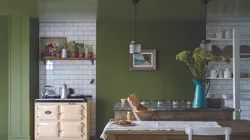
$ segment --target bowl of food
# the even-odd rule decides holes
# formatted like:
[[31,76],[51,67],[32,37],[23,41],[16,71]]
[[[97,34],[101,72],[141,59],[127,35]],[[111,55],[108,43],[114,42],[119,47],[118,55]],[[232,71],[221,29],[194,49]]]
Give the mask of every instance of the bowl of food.
[[127,99],[126,98],[122,98],[121,101],[122,103],[126,103],[127,101]]
[[149,109],[147,110],[133,110],[134,115],[138,122],[139,121],[149,121],[153,119],[153,114],[154,116],[155,110],[153,109]]

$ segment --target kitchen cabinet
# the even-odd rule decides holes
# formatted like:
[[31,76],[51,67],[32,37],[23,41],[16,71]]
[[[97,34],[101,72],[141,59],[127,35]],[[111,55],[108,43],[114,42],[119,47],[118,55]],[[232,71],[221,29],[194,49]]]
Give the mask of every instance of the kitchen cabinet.
[[[222,49],[224,50],[221,52],[226,54],[226,56],[232,56],[232,66],[233,72],[232,70],[233,76],[232,78],[220,78],[223,79],[230,79],[232,80],[233,100],[233,107],[235,110],[233,115],[233,119],[242,119],[240,118],[242,110],[240,104],[241,84],[240,84],[242,79],[250,79],[248,78],[241,78],[241,65],[240,60],[249,60],[250,54],[250,49],[248,44],[246,45],[245,43],[242,47],[242,42],[248,42],[250,39],[249,40],[250,32],[250,28],[235,28],[237,29],[232,29],[232,39],[223,39],[211,38],[207,38],[207,40],[210,40],[212,45],[215,45],[220,46],[220,44],[227,44],[226,46],[221,48]],[[220,79],[218,78],[208,78],[206,79],[213,80]],[[227,46],[229,45],[232,47],[230,47]],[[228,47],[228,48],[226,50],[226,47]]]
[[90,133],[91,127],[91,100],[86,101],[88,102],[36,102],[35,105],[35,140],[87,140],[90,138],[91,132]]

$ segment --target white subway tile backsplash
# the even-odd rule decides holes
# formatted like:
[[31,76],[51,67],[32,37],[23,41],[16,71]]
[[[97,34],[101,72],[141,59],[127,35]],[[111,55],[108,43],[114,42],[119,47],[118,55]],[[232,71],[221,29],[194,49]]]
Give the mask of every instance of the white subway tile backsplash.
[[[206,36],[209,37],[215,37],[215,34],[217,30],[219,30],[223,29],[223,30],[235,28],[249,27],[250,23],[248,20],[248,22],[244,21],[208,21],[206,30],[207,28]],[[249,119],[250,121],[250,102],[249,98],[250,92],[250,79],[241,79],[240,83],[241,85],[241,90],[245,91],[240,93],[242,98],[241,103],[241,108],[243,111],[241,114],[241,119]],[[224,80],[210,80],[211,86],[209,92],[209,93],[213,93],[218,95],[225,94],[233,94],[233,90],[232,92],[233,86],[233,80],[231,79],[225,80],[227,79],[222,79]],[[248,60],[241,60],[240,65],[241,63],[241,72],[250,72],[250,59]],[[222,48],[227,45],[231,45],[233,43],[230,41],[213,41],[210,43],[217,45],[221,48]],[[225,68],[229,68],[232,72],[232,63],[230,64],[223,64],[215,66],[214,69],[217,68],[224,70]],[[226,101],[225,104],[226,106],[233,107],[233,102],[231,99],[230,101]],[[249,45],[250,41],[248,41],[242,40],[244,41],[240,41],[241,45]],[[249,36],[245,36],[242,38],[249,38]],[[212,66],[212,63],[208,65]],[[242,99],[246,98],[246,100]]]
[[73,35],[76,36],[83,36],[84,34],[84,32],[80,31],[76,31],[78,32],[73,32]]
[[64,32],[65,36],[73,36],[74,35],[73,31],[66,31],[68,32]]
[[93,35],[94,32],[90,31],[85,31],[83,32],[85,36]]
[[55,32],[55,36],[64,36],[64,33],[62,32]]
[[79,27],[73,26],[71,27],[69,27],[69,31],[78,31],[79,29]]
[[83,41],[87,40],[86,41],[88,40],[88,36],[79,36],[79,40],[85,40]]
[[[84,80],[73,80],[73,84],[83,85],[84,83]],[[84,85],[84,86],[85,86],[86,85]]]
[[61,29],[57,26],[52,26],[51,28],[50,26],[50,31],[59,31]]
[[[64,82],[69,87],[74,89],[76,94],[89,94],[93,96],[92,117],[93,126],[92,129],[93,130],[92,134],[95,135],[95,120],[96,116],[95,112],[96,86],[95,84],[90,84],[91,79],[96,79],[96,64],[92,65],[91,61],[83,60],[54,60],[52,61],[47,61],[47,65],[44,65],[43,62],[39,62],[40,68],[39,66],[40,72],[39,70],[40,80],[40,91],[43,91],[45,85],[50,85],[55,87],[57,93],[59,88]],[[83,42],[87,45],[93,45],[94,57],[96,53],[96,22],[68,23],[51,23],[40,23],[40,37],[66,36],[68,42],[71,41]]]
[[74,41],[79,40],[79,37],[77,36],[68,36],[67,39],[69,41]]

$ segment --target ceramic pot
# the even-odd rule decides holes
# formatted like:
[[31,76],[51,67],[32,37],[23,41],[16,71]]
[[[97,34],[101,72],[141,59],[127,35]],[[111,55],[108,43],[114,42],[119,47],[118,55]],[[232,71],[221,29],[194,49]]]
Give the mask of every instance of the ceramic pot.
[[85,57],[85,53],[81,52],[79,52],[79,57],[81,58]]
[[57,58],[61,58],[61,52],[56,52],[56,56]]
[[88,52],[88,58],[92,58],[93,56],[93,52]]
[[71,54],[72,58],[76,58],[77,56],[77,52],[72,52]]
[[195,89],[195,93],[192,107],[195,108],[206,108],[206,100],[205,85],[205,81],[197,79],[193,79],[193,83],[194,82],[196,87]]

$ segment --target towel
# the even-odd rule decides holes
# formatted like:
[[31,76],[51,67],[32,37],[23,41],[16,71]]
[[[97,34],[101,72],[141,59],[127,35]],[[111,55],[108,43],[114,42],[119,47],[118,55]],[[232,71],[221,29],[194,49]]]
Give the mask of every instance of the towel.
[[125,126],[114,124],[111,122],[108,123],[105,127],[100,137],[101,138],[105,140],[107,139],[108,135],[105,134],[106,131],[111,130],[127,131],[140,130],[144,130],[153,131],[157,130],[168,131],[185,131],[185,128],[190,127],[222,127],[216,122],[211,122],[193,121],[133,121],[134,124],[135,122],[135,126]]

